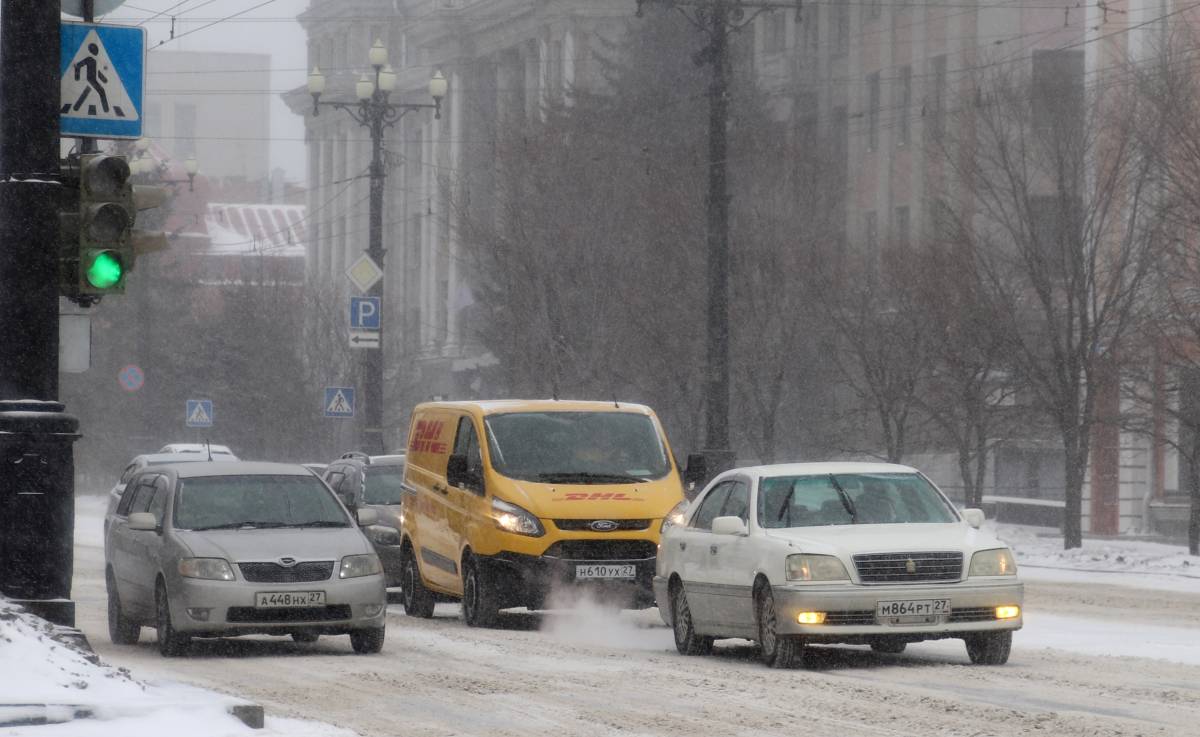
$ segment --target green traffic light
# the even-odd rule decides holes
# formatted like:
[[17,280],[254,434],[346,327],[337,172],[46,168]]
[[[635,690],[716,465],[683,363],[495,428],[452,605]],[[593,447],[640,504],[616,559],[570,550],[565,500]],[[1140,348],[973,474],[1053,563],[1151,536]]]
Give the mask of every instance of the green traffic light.
[[123,265],[118,255],[111,251],[102,251],[95,255],[86,271],[86,279],[91,286],[97,289],[109,289],[120,283],[123,273]]

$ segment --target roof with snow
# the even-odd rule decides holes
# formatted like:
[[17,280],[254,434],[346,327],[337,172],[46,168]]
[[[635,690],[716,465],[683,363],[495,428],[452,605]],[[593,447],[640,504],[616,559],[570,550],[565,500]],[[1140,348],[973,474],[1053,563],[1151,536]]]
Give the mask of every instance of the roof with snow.
[[205,252],[212,254],[258,254],[287,257],[304,257],[306,250],[304,244],[307,236],[306,207],[302,205],[222,203],[208,203],[205,215],[205,225],[211,242]]

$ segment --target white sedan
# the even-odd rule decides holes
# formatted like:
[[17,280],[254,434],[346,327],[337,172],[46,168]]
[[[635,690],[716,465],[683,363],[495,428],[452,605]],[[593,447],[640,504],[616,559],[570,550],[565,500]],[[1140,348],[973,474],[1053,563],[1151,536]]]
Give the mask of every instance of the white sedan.
[[1014,556],[1004,544],[980,529],[984,513],[970,508],[961,512],[922,474],[907,466],[873,463],[802,463],[740,468],[723,473],[707,485],[683,515],[665,521],[654,584],[663,620],[674,629],[678,651],[690,655],[710,653],[714,639],[735,637],[758,640],[765,664],[790,668],[802,662],[806,643],[868,644],[878,652],[899,653],[911,642],[949,638],[963,638],[972,663],[998,665],[1008,661],[1013,631],[1022,628],[1023,585],[1017,580]]

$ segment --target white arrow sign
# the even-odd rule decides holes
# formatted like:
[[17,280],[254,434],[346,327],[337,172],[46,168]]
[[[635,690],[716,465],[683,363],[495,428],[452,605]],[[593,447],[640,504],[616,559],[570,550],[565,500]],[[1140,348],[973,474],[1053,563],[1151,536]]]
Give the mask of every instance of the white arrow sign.
[[378,349],[381,343],[380,331],[358,330],[349,331],[349,343],[351,348],[366,349]]

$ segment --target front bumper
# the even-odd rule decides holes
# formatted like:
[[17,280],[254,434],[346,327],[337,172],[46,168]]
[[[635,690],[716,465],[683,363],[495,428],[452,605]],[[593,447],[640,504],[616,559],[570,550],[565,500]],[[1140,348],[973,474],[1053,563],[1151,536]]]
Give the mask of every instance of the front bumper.
[[[386,596],[383,574],[349,579],[334,578],[313,582],[280,584],[179,578],[169,592],[174,627],[179,632],[197,636],[224,636],[260,633],[286,633],[300,630],[325,634],[344,634],[354,630],[384,627]],[[317,607],[259,609],[255,607],[255,593],[260,592],[303,592],[325,591],[325,605]],[[207,610],[207,618],[200,616],[196,610]]]
[[[866,586],[861,584],[813,585],[786,585],[772,588],[780,634],[802,635],[811,641],[844,641],[847,637],[888,635],[905,636],[913,640],[960,636],[965,633],[1016,630],[1023,626],[1023,614],[1011,619],[995,619],[995,608],[1002,606],[1023,606],[1023,583],[1011,580],[988,580],[948,584]],[[879,602],[923,600],[950,599],[950,613],[927,617],[878,617],[876,613]],[[827,624],[797,624],[797,614],[802,611],[825,612]]]
[[[655,601],[652,585],[657,558],[588,560],[581,560],[503,552],[493,556],[483,557],[503,596],[502,607],[524,606],[541,609],[555,594],[585,593],[599,601],[627,608],[647,608],[653,606]],[[576,565],[601,564],[607,566],[633,565],[635,570],[634,578],[580,579],[576,577]]]

